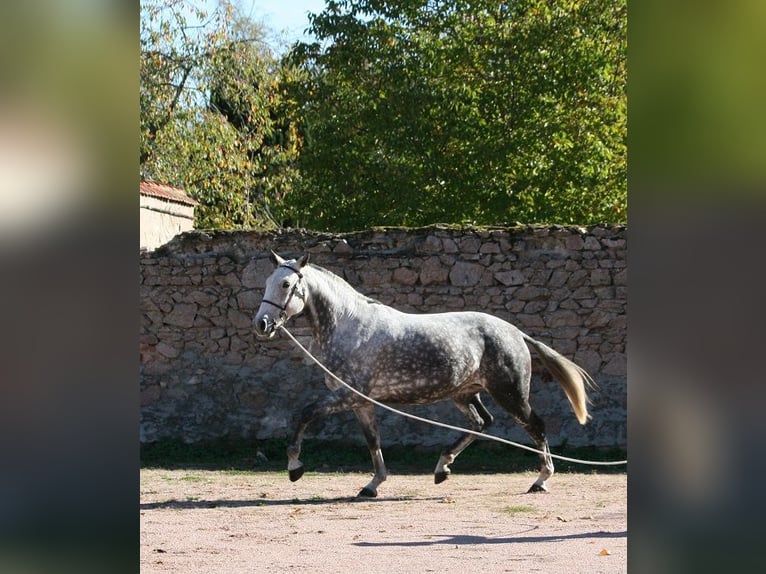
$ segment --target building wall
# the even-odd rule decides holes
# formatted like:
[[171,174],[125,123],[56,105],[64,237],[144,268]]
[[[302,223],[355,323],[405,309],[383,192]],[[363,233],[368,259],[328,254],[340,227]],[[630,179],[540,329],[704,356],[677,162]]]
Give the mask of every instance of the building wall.
[[140,247],[149,250],[153,250],[169,241],[178,234],[193,229],[194,215],[194,207],[164,200],[155,197],[140,195]]
[[[560,227],[526,227],[482,230],[433,227],[413,230],[383,229],[341,235],[294,232],[265,234],[237,232],[194,232],[182,234],[162,248],[141,256],[141,331],[140,335],[141,441],[148,442],[174,437],[189,442],[228,436],[260,439],[288,437],[292,431],[294,418],[306,404],[328,394],[321,372],[284,338],[263,342],[254,337],[250,322],[260,303],[264,281],[273,268],[267,254],[271,248],[286,257],[311,252],[313,262],[339,274],[361,292],[405,311],[421,313],[460,310],[483,311],[505,319],[579,363],[589,371],[601,389],[591,394],[593,419],[584,427],[578,424],[560,387],[537,366],[533,375],[530,403],[545,421],[551,445],[622,447],[627,445],[627,231],[625,227],[564,228]],[[380,411],[379,425],[384,444],[442,445],[454,440],[455,433]],[[353,416],[341,413],[311,427],[309,436],[364,442]],[[489,397],[485,402],[497,419],[491,431],[506,438],[527,443],[529,438]],[[453,424],[466,424],[462,416],[449,401],[435,406],[407,408],[411,412]],[[291,330],[304,344],[310,347],[310,332],[304,318],[292,321]]]

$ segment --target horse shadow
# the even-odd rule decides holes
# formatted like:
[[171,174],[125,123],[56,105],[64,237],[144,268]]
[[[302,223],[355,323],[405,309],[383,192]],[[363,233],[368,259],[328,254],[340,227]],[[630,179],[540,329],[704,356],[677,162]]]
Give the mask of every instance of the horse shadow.
[[306,498],[272,499],[265,498],[251,499],[239,499],[198,500],[196,499],[186,500],[168,499],[170,500],[139,504],[140,510],[174,509],[189,510],[199,509],[222,508],[263,507],[301,505],[323,505],[343,503],[376,503],[418,501],[434,501],[443,500],[443,497],[431,497],[399,496],[397,497],[379,497],[375,498],[357,497],[338,497],[330,498],[318,497]]
[[[446,545],[458,546],[463,545],[486,545],[549,542],[558,542],[566,540],[583,539],[606,539],[627,538],[627,530],[615,532],[600,531],[555,535],[491,537],[476,535],[468,535],[464,534],[450,535],[439,534],[435,535],[427,535],[424,540],[412,541],[366,542],[354,542],[353,546],[370,548],[379,547],[424,547]],[[535,526],[523,532],[529,532],[539,528]]]
[[[359,541],[351,544],[359,548],[408,547],[427,547],[449,545],[455,546],[468,545],[488,545],[545,542],[556,542],[579,539],[608,539],[627,538],[627,530],[614,532],[600,531],[553,535],[532,535],[526,534],[537,530],[539,526],[535,526],[511,536],[498,537],[464,534],[447,535],[443,534],[425,535],[421,540],[375,542]],[[269,499],[265,498],[253,499],[178,500],[174,499],[149,503],[140,503],[141,511],[164,509],[188,510],[218,508],[268,507],[285,506],[316,506],[338,504],[406,502],[411,501],[443,501],[443,497],[400,496],[371,498],[355,497]]]

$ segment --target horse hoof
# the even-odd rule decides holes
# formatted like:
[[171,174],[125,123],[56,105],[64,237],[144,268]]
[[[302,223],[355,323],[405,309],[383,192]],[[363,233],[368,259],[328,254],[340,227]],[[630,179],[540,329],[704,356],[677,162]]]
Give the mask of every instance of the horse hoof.
[[445,481],[449,477],[449,473],[441,471],[434,474],[434,482],[435,484],[439,484]]
[[289,470],[289,478],[291,482],[294,482],[298,480],[303,476],[304,472],[304,468],[305,467],[301,466],[300,467],[293,469]]
[[365,487],[358,493],[357,497],[373,498],[377,497],[377,492],[366,487]]
[[539,485],[535,483],[528,489],[527,493],[529,493],[548,492],[547,488],[543,485]]

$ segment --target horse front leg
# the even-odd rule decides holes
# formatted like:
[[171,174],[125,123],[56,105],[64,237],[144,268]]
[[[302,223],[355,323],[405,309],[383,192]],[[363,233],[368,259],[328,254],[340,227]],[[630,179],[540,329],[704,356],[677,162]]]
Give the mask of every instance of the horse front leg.
[[306,407],[302,410],[297,428],[287,449],[288,465],[288,472],[290,481],[294,482],[300,479],[304,473],[304,466],[300,459],[301,448],[303,437],[307,428],[312,422],[318,418],[349,410],[353,407],[353,402],[346,396],[338,398],[337,395],[333,395],[311,404]]
[[362,497],[377,497],[377,488],[387,477],[387,471],[382,454],[379,434],[373,405],[367,403],[366,405],[354,408],[354,411],[364,433],[371,456],[374,469],[374,475],[371,481],[359,492],[357,496]]

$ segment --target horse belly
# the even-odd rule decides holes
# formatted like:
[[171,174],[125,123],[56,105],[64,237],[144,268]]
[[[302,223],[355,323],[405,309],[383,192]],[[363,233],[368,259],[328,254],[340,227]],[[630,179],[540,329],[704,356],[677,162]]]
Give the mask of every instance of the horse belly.
[[373,398],[386,402],[405,404],[429,404],[450,398],[466,386],[476,384],[479,359],[466,349],[457,350],[446,346],[431,345],[423,347],[403,346],[394,351],[380,353],[377,359],[378,365],[370,382],[370,393]]

